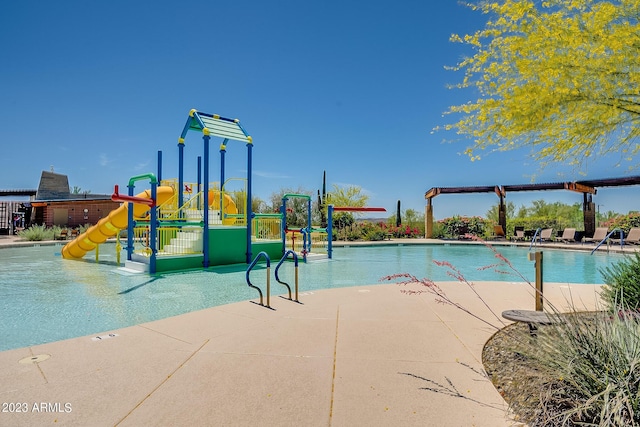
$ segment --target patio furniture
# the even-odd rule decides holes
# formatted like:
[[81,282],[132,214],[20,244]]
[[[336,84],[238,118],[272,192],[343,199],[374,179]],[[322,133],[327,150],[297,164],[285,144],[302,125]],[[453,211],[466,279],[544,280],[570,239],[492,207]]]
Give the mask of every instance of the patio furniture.
[[583,243],[598,243],[605,239],[607,235],[608,229],[607,227],[597,227],[593,236],[594,237],[584,237],[582,240]]
[[564,228],[562,236],[558,239],[561,241],[565,243],[572,243],[576,241],[575,239],[576,229],[574,228]]

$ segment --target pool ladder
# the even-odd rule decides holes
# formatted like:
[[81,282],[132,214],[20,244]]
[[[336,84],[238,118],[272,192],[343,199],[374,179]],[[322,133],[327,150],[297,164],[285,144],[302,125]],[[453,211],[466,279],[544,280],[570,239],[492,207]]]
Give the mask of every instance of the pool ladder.
[[[260,252],[255,257],[247,269],[246,275],[246,279],[248,286],[257,290],[260,298],[260,305],[265,307],[271,309],[270,304],[270,258],[266,252]],[[285,286],[288,291],[288,300],[299,303],[298,296],[299,285],[298,282],[298,256],[293,250],[287,250],[275,268],[275,277],[277,282]],[[266,261],[266,306],[263,302],[263,295],[262,291],[259,287],[252,284],[250,278],[250,272],[257,264],[263,257]],[[295,271],[295,299],[292,298],[292,294],[291,287],[287,283],[280,280],[278,273],[280,267],[291,254],[294,261]]]
[[608,253],[610,246],[610,238],[615,232],[619,232],[620,234],[620,246],[622,250],[624,246],[624,232],[621,228],[616,228],[608,233],[604,239],[597,244],[595,248],[591,251],[591,256],[602,244],[606,243],[607,251]]

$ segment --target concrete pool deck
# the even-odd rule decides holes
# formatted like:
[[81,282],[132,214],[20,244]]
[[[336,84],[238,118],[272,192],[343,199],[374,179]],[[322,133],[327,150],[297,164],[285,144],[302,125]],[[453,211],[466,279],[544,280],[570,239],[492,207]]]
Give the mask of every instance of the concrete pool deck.
[[[365,426],[513,426],[505,402],[482,372],[481,349],[496,329],[452,306],[440,303],[431,294],[407,295],[397,283],[305,292],[303,283],[299,304],[272,295],[271,310],[247,301],[212,308],[90,336],[0,352],[0,425],[25,426],[39,425],[152,426],[174,425]],[[478,282],[474,287],[496,314],[508,309],[534,309],[533,291],[524,283]],[[559,308],[566,309],[570,298],[577,308],[593,309],[597,304],[598,285],[545,284],[545,296]],[[495,318],[469,288],[459,282],[438,282],[450,298],[492,324],[500,326],[501,319]]]

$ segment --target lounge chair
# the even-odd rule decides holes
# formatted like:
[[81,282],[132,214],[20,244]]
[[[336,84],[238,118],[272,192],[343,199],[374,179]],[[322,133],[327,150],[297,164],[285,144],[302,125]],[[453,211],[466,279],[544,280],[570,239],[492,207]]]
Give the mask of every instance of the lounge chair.
[[59,236],[55,237],[55,240],[66,240],[68,236],[68,230],[66,229],[62,229],[60,232]]
[[630,229],[630,230],[627,237],[624,239],[625,243],[640,244],[640,227],[634,227]]
[[584,243],[598,243],[605,239],[605,236],[606,238],[608,232],[608,228],[604,227],[597,227],[594,234],[591,238],[587,237],[583,238],[582,241]]
[[518,226],[514,228],[514,233],[511,237],[511,240],[518,241],[522,241],[526,240],[524,229],[524,227],[520,227]]
[[[624,237],[624,243],[635,244],[637,245],[640,244],[640,227],[632,227],[626,237]],[[620,243],[620,239],[611,239],[612,242],[616,243]]]
[[571,243],[576,241],[575,239],[576,229],[574,228],[564,228],[562,236],[558,239],[561,241],[565,243]]
[[501,225],[494,225],[494,238],[499,239],[506,239],[506,236],[504,231]]
[[553,231],[553,229],[551,228],[541,230],[539,237],[540,241],[552,241],[553,239],[553,235],[552,237]]

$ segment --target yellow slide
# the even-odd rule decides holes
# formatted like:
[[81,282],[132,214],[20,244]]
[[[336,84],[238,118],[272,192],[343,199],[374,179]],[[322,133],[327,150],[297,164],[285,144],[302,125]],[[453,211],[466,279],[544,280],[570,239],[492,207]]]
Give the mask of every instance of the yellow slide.
[[[222,206],[224,214],[238,214],[238,210],[236,205],[232,197],[224,193],[223,206]],[[216,190],[209,190],[209,206],[215,209],[220,209],[220,191]],[[231,225],[235,223],[235,218],[224,218],[221,222],[225,225]]]
[[[95,249],[97,245],[103,243],[109,238],[114,236],[121,230],[127,228],[128,224],[128,203],[123,203],[120,207],[110,212],[108,216],[99,220],[99,222],[89,228],[75,239],[64,246],[61,253],[64,259],[82,258],[89,251]],[[157,198],[156,205],[160,205],[173,196],[173,188],[166,186],[159,186],[157,189]],[[135,218],[139,218],[144,217],[149,209],[149,206],[141,203],[133,203],[133,213]],[[151,198],[151,190],[146,190],[135,196],[141,198]]]

